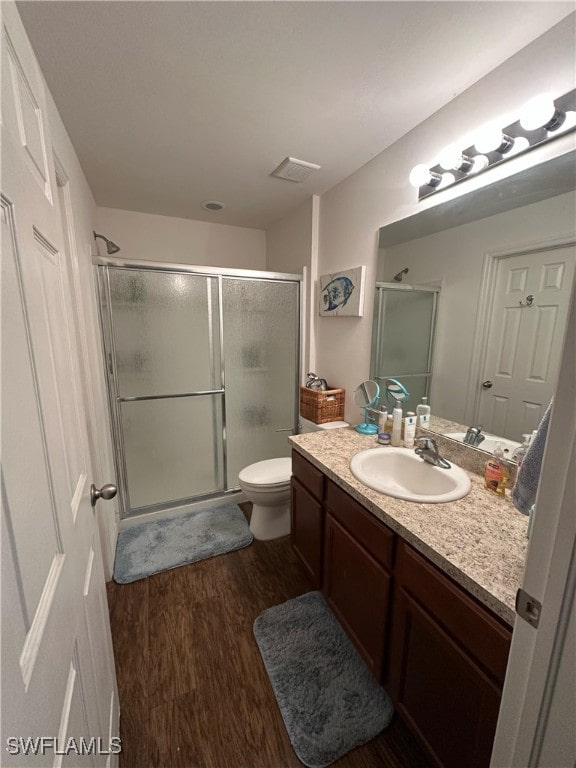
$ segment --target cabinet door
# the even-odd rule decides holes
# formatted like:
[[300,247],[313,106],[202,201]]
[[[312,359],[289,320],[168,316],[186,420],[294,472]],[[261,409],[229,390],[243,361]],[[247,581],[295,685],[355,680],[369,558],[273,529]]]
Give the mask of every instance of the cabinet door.
[[328,513],[326,520],[324,575],[324,595],[331,608],[380,683],[382,678],[390,584],[390,574]]
[[389,691],[399,713],[423,740],[442,766],[446,768],[485,768],[489,765],[502,691],[471,659],[461,647],[401,588],[395,592],[393,612],[393,629],[391,639]]
[[293,475],[291,485],[291,544],[301,561],[314,588],[320,589],[322,580],[322,544],[323,522],[323,508],[320,502],[315,499]]

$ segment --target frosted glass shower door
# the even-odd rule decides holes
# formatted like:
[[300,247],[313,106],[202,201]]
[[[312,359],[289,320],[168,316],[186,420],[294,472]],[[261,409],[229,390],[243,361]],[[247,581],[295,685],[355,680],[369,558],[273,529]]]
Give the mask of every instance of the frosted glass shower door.
[[167,506],[194,497],[211,494],[224,489],[223,407],[224,393],[221,378],[221,364],[218,277],[152,270],[125,269],[108,267],[106,298],[110,329],[110,366],[116,417],[117,453],[121,458],[123,503],[126,514],[144,508]]
[[411,290],[377,287],[372,340],[371,375],[384,389],[384,381],[388,378],[399,379],[409,392],[408,410],[414,410],[422,397],[428,395],[430,385],[432,352],[436,309],[437,291],[432,290]]
[[232,278],[224,277],[223,282],[223,316],[226,400],[226,432],[228,488],[238,487],[238,474],[243,467],[260,460],[290,455],[288,437],[294,429],[297,419],[297,396],[299,341],[299,284],[295,282]]

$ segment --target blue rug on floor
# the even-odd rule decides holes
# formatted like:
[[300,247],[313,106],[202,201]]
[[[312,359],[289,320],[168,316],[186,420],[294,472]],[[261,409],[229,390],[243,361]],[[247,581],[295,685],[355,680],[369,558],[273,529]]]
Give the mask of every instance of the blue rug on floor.
[[392,703],[356,650],[319,592],[311,592],[264,611],[254,622],[254,633],[292,745],[299,759],[309,768],[324,768],[351,750],[371,740],[390,723],[393,713]]
[[114,580],[118,583],[129,583],[159,572],[215,556],[247,546],[254,540],[243,512],[236,504],[228,503],[224,505],[188,512],[174,518],[146,523],[126,529],[119,534],[114,567]]

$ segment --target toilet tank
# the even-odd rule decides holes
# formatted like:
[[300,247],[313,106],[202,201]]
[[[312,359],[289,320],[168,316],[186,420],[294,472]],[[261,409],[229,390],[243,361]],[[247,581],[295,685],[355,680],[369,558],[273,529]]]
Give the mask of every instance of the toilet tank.
[[343,421],[334,421],[321,424],[317,424],[299,415],[299,433],[306,433],[342,427],[348,427],[350,423]]

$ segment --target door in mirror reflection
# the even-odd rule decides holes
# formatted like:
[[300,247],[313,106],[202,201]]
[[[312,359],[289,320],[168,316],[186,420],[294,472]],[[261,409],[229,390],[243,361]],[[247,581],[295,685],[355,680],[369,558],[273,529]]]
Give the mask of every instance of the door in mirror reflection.
[[[486,344],[486,359],[481,380],[478,419],[485,431],[518,441],[522,435],[536,429],[553,395],[556,384],[575,268],[576,249],[572,246],[502,258],[498,265]],[[484,381],[492,382],[491,388],[481,388]]]

